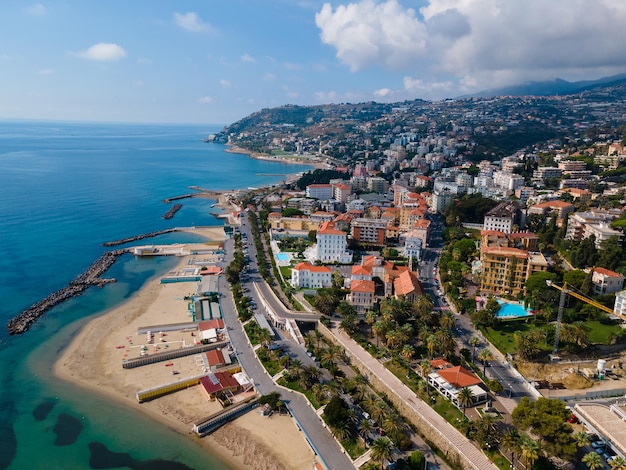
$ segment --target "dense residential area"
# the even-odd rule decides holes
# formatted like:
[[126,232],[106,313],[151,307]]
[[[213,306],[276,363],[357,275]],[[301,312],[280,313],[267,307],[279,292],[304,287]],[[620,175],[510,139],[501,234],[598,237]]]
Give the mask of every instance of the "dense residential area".
[[[624,84],[566,96],[481,98],[440,102],[373,103],[281,108],[259,111],[211,138],[262,157],[314,162],[317,168],[283,184],[239,195],[258,238],[259,271],[294,310],[313,309],[322,314],[318,330],[300,336],[326,373],[312,377],[286,366],[284,378],[296,389],[313,391],[312,405],[357,415],[347,420],[329,416],[329,426],[355,459],[364,453],[382,464],[400,459],[395,468],[410,468],[411,431],[440,449],[432,432],[405,414],[402,393],[358,365],[339,344],[349,340],[385,367],[417,398],[426,403],[501,468],[626,468],[626,435],[620,431],[626,412],[617,398],[626,394],[626,334],[623,327],[626,316],[626,256],[624,252],[626,148]],[[460,458],[441,455],[449,468],[470,468]],[[387,415],[394,417],[394,425],[386,429]]]

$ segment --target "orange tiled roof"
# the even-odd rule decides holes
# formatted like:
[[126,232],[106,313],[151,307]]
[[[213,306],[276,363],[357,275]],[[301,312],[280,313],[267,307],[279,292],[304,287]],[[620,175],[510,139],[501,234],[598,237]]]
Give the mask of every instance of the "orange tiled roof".
[[323,222],[318,232],[318,234],[327,235],[346,235],[344,231],[337,230],[334,228],[334,224],[331,222]]
[[600,267],[596,267],[595,269],[594,267],[594,272],[607,277],[618,278],[623,278],[624,276],[623,275],[605,268]]
[[213,319],[202,322],[200,322],[198,327],[199,331],[205,331],[211,329],[220,329],[224,328],[224,321],[221,319]]
[[224,357],[222,351],[219,349],[215,349],[207,352],[206,355],[208,362],[210,366],[213,366],[226,363],[225,362]]
[[332,270],[331,269],[325,266],[321,266],[313,265],[307,262],[302,262],[291,268],[294,270],[300,271],[323,272],[329,272]]
[[456,388],[461,388],[468,387],[482,383],[480,379],[470,371],[460,366],[456,366],[437,370],[436,373],[450,384]]
[[370,266],[354,265],[351,270],[351,274],[354,275],[364,275],[371,276],[372,274],[372,270]]
[[359,292],[370,293],[374,294],[375,290],[375,285],[374,281],[364,280],[356,280],[351,283],[351,289],[350,287],[351,292]]
[[407,295],[412,293],[416,293],[418,295],[422,295],[423,292],[420,284],[415,274],[408,270],[403,272],[395,279],[394,284],[394,290],[396,295]]

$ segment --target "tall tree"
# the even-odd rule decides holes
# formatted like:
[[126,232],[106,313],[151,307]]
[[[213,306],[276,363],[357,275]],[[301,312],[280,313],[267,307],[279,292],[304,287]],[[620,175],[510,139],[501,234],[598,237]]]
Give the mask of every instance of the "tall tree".
[[385,436],[377,438],[372,444],[371,447],[371,452],[370,457],[376,462],[380,463],[380,468],[383,469],[385,464],[383,463],[391,461],[395,451],[395,447],[392,441],[388,437]]
[[486,366],[489,361],[494,359],[494,355],[493,354],[489,348],[484,348],[479,352],[478,356],[478,360],[480,360],[483,365],[483,375],[485,375],[486,371]]
[[457,396],[457,400],[459,407],[461,407],[465,416],[466,416],[466,408],[471,407],[474,403],[474,397],[472,391],[467,387],[463,387],[459,392]]
[[586,465],[589,470],[599,470],[604,468],[604,463],[601,457],[595,452],[590,452],[583,456],[581,461]]

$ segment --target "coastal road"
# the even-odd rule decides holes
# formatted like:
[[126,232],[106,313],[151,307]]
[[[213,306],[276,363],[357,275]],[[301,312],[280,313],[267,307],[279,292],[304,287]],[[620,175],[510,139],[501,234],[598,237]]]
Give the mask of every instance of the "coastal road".
[[[429,245],[424,251],[423,259],[420,263],[420,278],[425,292],[431,296],[434,307],[438,310],[449,310],[456,312],[449,305],[441,289],[438,277],[438,263],[443,245],[442,231],[444,227],[442,217],[438,215],[433,215],[430,222],[434,225],[433,232]],[[504,391],[498,399],[509,413],[516,407],[522,397],[536,398],[527,388],[523,380],[514,374],[504,356],[494,348],[490,348],[495,357],[486,369],[487,378],[498,380],[502,384]],[[487,345],[482,333],[476,331],[469,316],[456,314],[455,317],[456,321],[455,334],[459,348],[473,349],[469,342],[471,337],[476,336],[483,340],[482,344],[477,347],[477,351]]]
[[[286,403],[302,429],[308,437],[314,449],[330,469],[337,470],[355,468],[351,460],[331,435],[305,397],[299,394],[277,386],[258,360],[239,321],[229,286],[222,275],[219,284],[222,311],[225,324],[238,360],[247,374],[254,382],[256,388],[260,394],[267,394],[275,391],[281,393],[281,399]],[[226,264],[231,263],[234,243],[232,239],[227,239],[224,243]],[[252,261],[249,269],[253,270]]]

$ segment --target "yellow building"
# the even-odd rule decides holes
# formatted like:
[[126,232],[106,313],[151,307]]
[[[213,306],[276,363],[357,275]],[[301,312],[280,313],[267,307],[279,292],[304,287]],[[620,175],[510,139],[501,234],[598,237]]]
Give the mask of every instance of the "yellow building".
[[481,249],[482,272],[481,285],[481,291],[485,293],[517,295],[523,293],[526,281],[533,272],[540,271],[548,271],[548,262],[540,252],[530,252],[525,250],[503,246],[486,246]]

